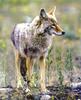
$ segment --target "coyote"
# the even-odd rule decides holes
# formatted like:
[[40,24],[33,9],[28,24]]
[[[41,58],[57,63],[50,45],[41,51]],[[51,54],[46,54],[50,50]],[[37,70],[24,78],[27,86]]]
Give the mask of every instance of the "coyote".
[[[39,16],[36,16],[32,22],[30,23],[23,23],[17,24],[14,28],[12,33],[11,34],[11,39],[13,44],[15,48],[15,60],[17,76],[17,88],[22,87],[21,80],[21,76],[23,76],[23,78],[26,82],[27,81],[29,80],[31,83],[32,73],[32,68],[34,65],[35,61],[39,61],[40,71],[40,86],[41,92],[46,92],[47,90],[46,91],[45,80],[45,68],[46,64],[45,62],[48,52],[48,51],[50,48],[51,47],[53,38],[55,35],[60,36],[65,34],[65,33],[58,24],[58,23],[55,16],[55,8],[50,11],[51,12],[46,13],[45,9],[42,8],[40,11]],[[27,89],[28,91],[28,86]]]

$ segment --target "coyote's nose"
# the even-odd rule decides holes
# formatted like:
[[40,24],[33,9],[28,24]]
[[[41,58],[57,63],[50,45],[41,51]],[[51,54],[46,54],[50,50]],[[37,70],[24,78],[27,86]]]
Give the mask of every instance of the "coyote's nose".
[[63,31],[62,34],[63,35],[66,33]]

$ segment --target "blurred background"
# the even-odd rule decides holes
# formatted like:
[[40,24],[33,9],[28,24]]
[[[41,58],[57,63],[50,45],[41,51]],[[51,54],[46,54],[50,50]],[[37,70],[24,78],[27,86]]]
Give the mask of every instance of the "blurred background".
[[[81,82],[81,0],[0,0],[0,87],[6,86],[9,85],[16,86],[16,78],[15,74],[16,74],[15,70],[14,57],[14,52],[12,44],[10,39],[10,35],[13,30],[13,26],[14,28],[15,24],[25,22],[31,22],[36,15],[38,15],[41,8],[45,8],[47,12],[48,11],[55,6],[56,6],[56,16],[59,23],[65,31],[66,33],[64,37],[55,37],[53,43],[53,45],[49,52],[47,59],[47,65],[46,76],[47,76],[46,80],[46,84],[49,85],[54,85],[58,84],[63,85],[69,85],[73,82]],[[39,77],[38,73],[39,69],[36,64],[34,70],[34,72],[33,77],[34,75],[34,79],[36,82],[38,86],[39,83],[38,81]]]

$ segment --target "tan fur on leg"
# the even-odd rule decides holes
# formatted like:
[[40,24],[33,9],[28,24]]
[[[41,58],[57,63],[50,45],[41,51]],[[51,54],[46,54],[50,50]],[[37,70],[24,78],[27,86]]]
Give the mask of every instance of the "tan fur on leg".
[[46,64],[45,63],[45,58],[43,56],[42,59],[41,57],[39,61],[40,67],[40,82],[41,88],[41,92],[46,92],[45,81],[45,68]]
[[29,84],[31,87],[34,86],[34,81],[33,83],[32,78],[33,68],[32,70],[34,63],[34,59],[30,58],[26,58],[26,63],[27,71],[26,76],[27,74],[28,80],[31,82]]
[[18,88],[22,87],[21,78],[20,70],[20,66],[19,61],[20,59],[18,51],[15,50],[15,62],[16,70],[17,74],[16,72],[17,82],[17,88]]
[[29,56],[27,59],[26,57],[26,63],[27,71],[26,76],[27,74],[29,81],[31,79],[32,73],[32,62],[33,64],[32,60],[31,58],[30,60]]

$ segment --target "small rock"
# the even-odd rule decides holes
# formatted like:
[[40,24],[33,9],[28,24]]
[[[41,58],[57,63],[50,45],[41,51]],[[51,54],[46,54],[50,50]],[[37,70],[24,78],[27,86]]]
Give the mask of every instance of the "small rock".
[[34,100],[40,100],[40,96],[38,95],[37,94],[34,98]]
[[45,95],[41,96],[41,99],[39,100],[50,100],[51,99],[50,95]]
[[71,83],[71,85],[69,85],[73,88],[75,88],[81,86],[81,82],[77,83]]

